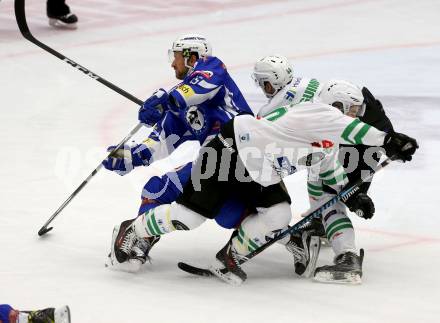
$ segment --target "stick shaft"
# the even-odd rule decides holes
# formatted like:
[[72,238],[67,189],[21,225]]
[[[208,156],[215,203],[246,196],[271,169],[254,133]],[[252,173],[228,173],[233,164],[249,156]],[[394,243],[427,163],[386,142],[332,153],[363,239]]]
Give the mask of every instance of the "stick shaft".
[[80,71],[116,92],[122,95],[133,102],[139,105],[143,105],[143,101],[139,99],[122,89],[110,82],[84,67],[55,50],[45,44],[41,42],[32,35],[28,27],[26,19],[25,10],[25,0],[15,0],[15,14],[17,23],[21,33],[26,39],[70,65]]
[[266,249],[271,245],[285,236],[301,229],[313,218],[320,216],[324,210],[333,205],[341,200],[345,202],[348,198],[358,191],[361,184],[373,177],[376,172],[382,169],[392,162],[392,158],[387,158],[366,176],[361,178],[348,188],[341,191],[335,196],[314,210],[310,212],[301,220],[281,233],[258,248],[250,253],[244,258],[239,262],[243,263],[250,259],[254,257]]

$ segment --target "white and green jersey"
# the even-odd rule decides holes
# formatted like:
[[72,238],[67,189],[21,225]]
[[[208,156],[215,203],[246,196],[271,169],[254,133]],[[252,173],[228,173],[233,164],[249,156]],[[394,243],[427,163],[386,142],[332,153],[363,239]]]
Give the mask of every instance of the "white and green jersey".
[[252,179],[265,187],[280,182],[283,177],[293,173],[302,168],[307,168],[327,181],[330,186],[334,181],[337,185],[345,180],[345,174],[337,161],[336,155],[338,144],[362,144],[374,146],[382,146],[386,134],[356,119],[346,116],[332,106],[320,103],[307,102],[278,108],[264,118],[256,118],[246,115],[236,117],[234,123],[235,140],[240,158],[248,171]]
[[320,92],[322,88],[322,83],[315,79],[303,78],[299,77],[297,78],[293,78],[292,82],[281,90],[273,97],[270,100],[267,104],[261,107],[258,113],[258,117],[264,117],[275,109],[282,106],[299,104],[299,103],[312,101]]

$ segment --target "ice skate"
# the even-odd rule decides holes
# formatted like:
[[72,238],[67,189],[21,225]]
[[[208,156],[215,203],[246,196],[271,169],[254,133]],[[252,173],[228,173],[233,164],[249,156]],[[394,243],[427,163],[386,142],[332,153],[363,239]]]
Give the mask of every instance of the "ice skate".
[[294,262],[295,273],[299,275],[303,275],[309,278],[314,271],[316,266],[317,259],[319,255],[320,247],[320,237],[315,235],[313,230],[308,230],[301,233],[295,233],[290,236],[290,240],[286,245],[286,249],[292,254]]
[[364,254],[364,250],[361,248],[359,256],[352,252],[347,252],[339,255],[334,261],[335,265],[329,265],[317,268],[314,275],[314,280],[325,283],[359,284],[361,284],[362,272],[362,265]]
[[48,16],[49,20],[49,25],[56,28],[71,29],[76,29],[77,25],[78,19],[76,15],[71,13],[69,13],[65,15],[52,15]]
[[240,264],[240,260],[241,256],[236,252],[232,244],[232,237],[227,244],[218,252],[216,256],[217,262],[217,266],[211,266],[210,268],[211,272],[224,281],[230,284],[235,285],[239,285],[243,283],[247,278],[247,274],[242,270]]
[[132,225],[134,219],[132,220],[127,220],[114,227],[111,246],[111,251],[106,262],[106,266],[113,270],[132,272],[138,272],[149,258],[149,252],[153,246],[160,238],[159,236],[147,238],[145,239],[137,237]]
[[155,237],[144,238],[146,239],[139,238],[135,244],[132,249],[132,252],[129,260],[132,261],[136,261],[134,260],[140,261],[141,265],[145,264],[148,259],[148,261],[150,260],[149,253],[153,246],[160,240],[160,236],[153,236]]
[[28,317],[28,322],[31,323],[71,323],[70,312],[68,305],[57,308],[48,308],[41,310],[26,312],[29,316]]
[[133,246],[137,243],[137,237],[131,225],[134,220],[127,220],[118,225],[114,227],[113,232],[111,246],[111,251],[106,262],[106,266],[113,270],[132,272],[138,272],[143,263],[137,259],[131,259],[131,255]]

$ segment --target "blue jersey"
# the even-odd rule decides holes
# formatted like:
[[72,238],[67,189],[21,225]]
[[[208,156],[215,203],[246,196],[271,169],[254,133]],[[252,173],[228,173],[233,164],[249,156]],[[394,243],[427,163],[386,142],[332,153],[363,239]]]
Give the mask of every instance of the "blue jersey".
[[238,114],[253,114],[241,92],[229,74],[225,66],[221,60],[215,57],[206,57],[198,60],[193,69],[185,78],[181,83],[176,86],[169,92],[169,96],[173,112],[178,115],[191,133],[195,136],[198,141],[202,143],[208,135],[214,135],[218,132],[221,125],[231,119]]

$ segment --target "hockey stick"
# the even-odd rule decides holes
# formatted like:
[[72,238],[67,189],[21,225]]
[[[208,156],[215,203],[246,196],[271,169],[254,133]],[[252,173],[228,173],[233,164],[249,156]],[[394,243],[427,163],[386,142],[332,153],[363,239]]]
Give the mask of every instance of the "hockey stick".
[[[104,79],[77,63],[58,52],[36,39],[31,33],[27,24],[25,12],[25,0],[14,0],[16,20],[21,33],[26,39],[70,65],[92,78],[137,104],[142,105],[143,101],[137,98],[108,81]],[[46,223],[42,226],[38,232],[38,236],[42,236],[54,228],[48,226],[54,219],[84,187],[102,167],[101,162],[91,173],[64,202],[52,215]],[[140,122],[109,154],[107,158],[111,156],[116,151],[122,147],[143,125]]]
[[55,56],[95,80],[103,84],[114,91],[122,95],[133,102],[139,105],[143,105],[143,101],[135,97],[129,93],[118,87],[84,67],[51,48],[38,40],[32,35],[28,27],[26,19],[25,10],[25,0],[15,0],[15,14],[17,23],[21,33],[25,38],[39,47]]
[[[344,189],[335,196],[317,208],[310,212],[301,220],[264,244],[244,257],[240,258],[240,264],[242,264],[254,257],[276,242],[280,240],[289,234],[296,232],[306,227],[313,218],[319,218],[324,210],[341,201],[345,202],[359,190],[361,185],[368,180],[373,177],[375,173],[388,165],[394,160],[394,156],[386,159],[373,170],[370,170],[370,173],[364,177],[362,177],[349,187]],[[180,261],[177,266],[184,271],[193,274],[203,276],[211,276],[215,274],[209,269],[196,267]],[[229,271],[225,268],[219,270],[220,274],[224,274]]]
[[310,212],[301,220],[258,248],[247,255],[243,260],[243,263],[254,257],[266,249],[274,243],[283,238],[287,235],[300,230],[304,228],[312,219],[320,217],[323,211],[328,208],[340,201],[345,202],[359,190],[361,185],[365,182],[373,177],[376,172],[382,169],[391,163],[393,159],[388,157],[373,170],[371,170],[367,176],[361,178],[348,188],[344,189],[335,196],[314,210]]

